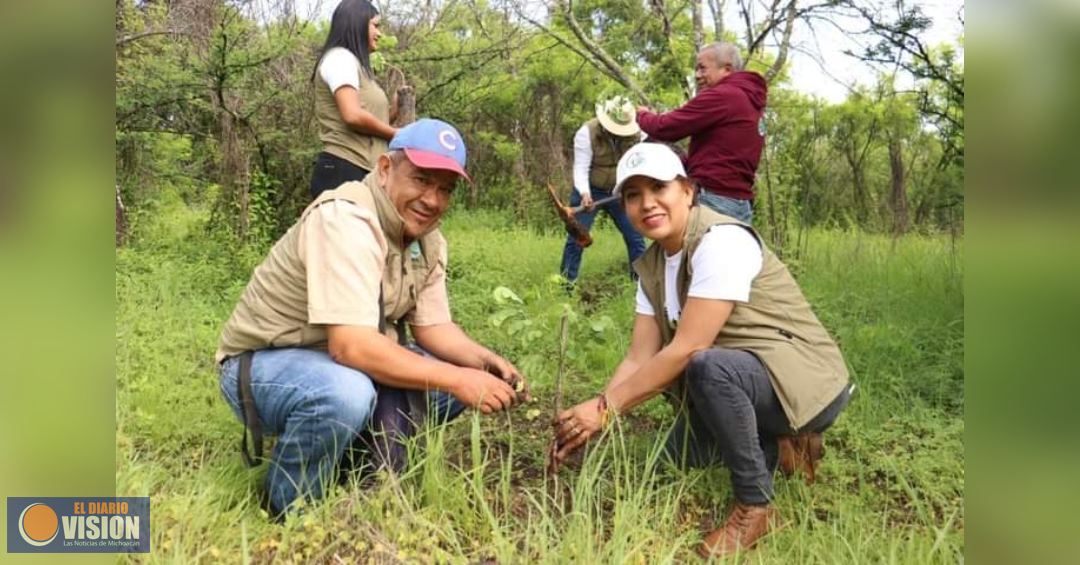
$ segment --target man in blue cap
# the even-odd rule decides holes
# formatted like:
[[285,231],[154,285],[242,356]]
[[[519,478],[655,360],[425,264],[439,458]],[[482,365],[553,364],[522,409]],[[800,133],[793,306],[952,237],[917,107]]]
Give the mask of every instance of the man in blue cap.
[[[449,204],[458,178],[470,179],[465,171],[466,149],[461,135],[450,123],[424,118],[398,131],[368,177],[321,193],[257,267],[223,331],[216,357],[223,396],[247,428],[242,445],[248,461],[247,431],[253,436],[257,458],[263,430],[278,435],[265,483],[271,515],[278,516],[301,497],[321,498],[347,448],[377,421],[390,439],[381,445],[390,452],[388,466],[401,469],[404,450],[397,440],[412,433],[414,422],[427,416],[446,422],[468,406],[489,413],[511,408],[525,382],[512,363],[469,338],[451,319],[446,290],[446,243],[437,227]],[[407,341],[406,325],[415,343]]]

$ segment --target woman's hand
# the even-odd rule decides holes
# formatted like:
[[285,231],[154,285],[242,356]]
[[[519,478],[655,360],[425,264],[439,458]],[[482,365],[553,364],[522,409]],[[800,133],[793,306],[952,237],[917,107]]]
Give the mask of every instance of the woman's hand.
[[575,451],[582,446],[593,436],[603,429],[603,418],[599,397],[598,397],[579,404],[559,414],[555,423],[555,443],[552,449],[552,456],[556,464],[561,463]]

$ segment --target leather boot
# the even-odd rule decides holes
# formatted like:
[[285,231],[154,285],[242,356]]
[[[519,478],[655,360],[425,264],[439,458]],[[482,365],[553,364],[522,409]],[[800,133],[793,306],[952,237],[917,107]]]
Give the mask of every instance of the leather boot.
[[815,483],[816,468],[818,463],[824,454],[824,447],[821,433],[806,432],[793,435],[781,436],[777,438],[779,457],[779,467],[784,476],[790,478],[798,471],[802,472],[808,485]]
[[712,557],[721,558],[735,553],[740,550],[744,551],[752,548],[756,542],[774,528],[777,518],[776,510],[771,504],[761,505],[751,505],[736,503],[724,524],[719,528],[708,534],[697,551],[700,556],[706,559]]

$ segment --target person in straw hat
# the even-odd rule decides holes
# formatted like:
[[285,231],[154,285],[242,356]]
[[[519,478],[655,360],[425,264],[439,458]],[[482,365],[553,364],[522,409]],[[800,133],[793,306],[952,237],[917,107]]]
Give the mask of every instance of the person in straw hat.
[[[616,165],[623,154],[641,139],[640,129],[637,124],[634,106],[623,96],[596,103],[595,118],[586,121],[574,135],[573,189],[569,203],[573,207],[583,205],[587,208],[577,216],[581,223],[587,229],[591,228],[597,213],[592,203],[611,195],[615,182]],[[613,220],[623,236],[628,256],[628,272],[634,276],[629,266],[645,251],[645,245],[642,236],[634,229],[619,202],[613,201],[600,206]],[[560,272],[571,283],[577,280],[583,249],[572,235],[568,235],[563,253]]]

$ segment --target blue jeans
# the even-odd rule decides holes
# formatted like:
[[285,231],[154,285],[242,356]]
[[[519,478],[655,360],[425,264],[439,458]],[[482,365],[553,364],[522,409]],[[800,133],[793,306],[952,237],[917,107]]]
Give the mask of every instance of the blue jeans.
[[[643,237],[634,229],[623,208],[621,202],[615,200],[600,207],[612,218],[623,237],[627,250],[630,266],[629,273],[633,277],[632,263],[645,252],[645,245]],[[573,236],[568,234],[562,258],[560,272],[569,281],[575,281],[578,276],[583,248],[578,244]],[[595,209],[577,214],[577,218],[585,229],[591,229],[597,213]],[[591,187],[590,192],[594,201],[610,196],[612,192]],[[570,206],[575,207],[581,205],[581,197],[575,188],[571,190]]]
[[753,215],[753,211],[749,200],[742,200],[719,195],[713,193],[703,189],[699,193],[698,199],[699,203],[704,205],[721,214],[723,214],[747,223],[752,223]]
[[[319,499],[324,495],[326,486],[333,483],[335,468],[344,451],[367,426],[377,400],[376,388],[372,379],[362,372],[334,362],[325,351],[300,348],[280,348],[255,351],[251,369],[253,398],[265,434],[279,436],[271,456],[265,485],[272,509],[277,512],[285,510],[299,495]],[[233,357],[223,362],[220,368],[220,386],[222,394],[238,418],[243,422],[237,392],[239,358]],[[442,422],[451,420],[466,408],[451,395],[439,392],[428,392],[436,420]]]

